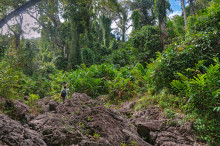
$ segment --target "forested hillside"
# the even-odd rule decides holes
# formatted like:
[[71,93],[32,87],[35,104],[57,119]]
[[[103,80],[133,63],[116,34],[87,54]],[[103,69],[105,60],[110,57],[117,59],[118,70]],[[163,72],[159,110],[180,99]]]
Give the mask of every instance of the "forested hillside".
[[[0,33],[0,130],[11,119],[21,122],[21,129],[33,140],[33,134],[26,128],[35,129],[38,141],[23,143],[19,141],[13,143],[4,133],[0,131],[0,144],[11,145],[69,145],[73,144],[86,145],[119,145],[123,146],[130,145],[173,145],[177,144],[194,145],[198,144],[219,145],[220,141],[220,32],[220,0],[178,0],[174,2],[181,4],[182,11],[180,15],[169,16],[173,11],[169,0],[41,0],[0,0],[0,25],[2,29]],[[168,127],[172,126],[180,128],[178,132],[185,141],[178,140],[174,143],[161,143],[161,132],[170,130],[158,129],[154,131],[154,127],[147,132],[140,131],[140,117],[142,111],[152,113],[154,118],[143,117],[155,125],[162,120]],[[48,112],[52,118],[64,117],[60,123],[69,128],[65,138],[61,141],[54,131],[52,135],[48,129],[51,124],[41,125],[40,120],[44,119],[51,122],[55,128],[53,121],[49,117]],[[181,128],[186,122],[191,124],[192,133],[181,134]],[[60,94],[65,85],[69,90],[66,104],[62,99]],[[36,32],[41,37],[24,37],[28,29]],[[91,124],[91,121],[100,120],[105,121],[105,115],[109,120],[106,125]],[[34,27],[28,28],[29,24],[23,20],[27,16],[36,22]],[[133,106],[129,106],[129,112],[124,110],[127,102],[132,102]],[[25,107],[24,112],[17,114],[17,107]],[[119,137],[125,137],[129,135],[125,142],[121,141]],[[111,124],[120,126],[112,130]],[[186,135],[194,137],[187,141]],[[156,132],[156,138],[149,132]],[[61,134],[63,129],[58,126],[60,131]],[[111,130],[98,130],[103,128]],[[49,109],[45,109],[47,104]],[[117,138],[116,134],[121,134]]]

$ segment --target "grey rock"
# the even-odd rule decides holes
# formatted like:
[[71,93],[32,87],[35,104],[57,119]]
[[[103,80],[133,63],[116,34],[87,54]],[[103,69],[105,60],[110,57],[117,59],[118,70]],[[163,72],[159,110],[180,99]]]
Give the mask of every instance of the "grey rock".
[[2,114],[0,114],[0,140],[8,145],[17,146],[46,146],[46,143],[42,140],[42,136],[38,133],[37,132],[27,128],[25,128],[18,122],[13,120],[6,116]]

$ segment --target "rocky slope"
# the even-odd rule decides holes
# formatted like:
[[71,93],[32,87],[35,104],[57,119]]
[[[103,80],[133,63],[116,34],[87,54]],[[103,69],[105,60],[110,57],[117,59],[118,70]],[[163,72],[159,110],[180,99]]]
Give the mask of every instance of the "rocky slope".
[[40,109],[40,113],[36,115],[30,114],[30,108],[26,105],[19,101],[13,101],[15,102],[0,100],[2,105],[4,104],[11,118],[3,114],[0,114],[0,145],[25,146],[42,146],[46,145],[51,146],[58,146],[63,145],[67,146],[71,145],[86,146],[112,146],[129,145],[133,146],[168,145],[199,145],[194,138],[190,123],[186,123],[181,125],[170,124],[170,121],[162,117],[159,108],[154,107],[144,110],[146,111],[133,112],[134,101],[130,103],[128,102],[121,106],[121,109],[117,110],[113,108],[107,108],[98,100],[94,100],[84,94],[74,93],[70,99],[65,101],[65,103],[56,102],[47,97],[36,102],[37,109]]
[[181,115],[178,116],[173,119],[167,119],[164,115],[163,111],[158,107],[154,106],[149,107],[145,110],[141,111],[132,112],[132,108],[135,104],[135,102],[129,102],[123,104],[119,111],[122,113],[127,115],[130,114],[130,121],[134,124],[137,129],[137,131],[142,138],[146,141],[153,145],[158,146],[188,146],[192,145],[194,146],[199,145],[204,145],[206,144],[198,143],[192,129],[192,123],[187,122],[183,123],[183,116]]

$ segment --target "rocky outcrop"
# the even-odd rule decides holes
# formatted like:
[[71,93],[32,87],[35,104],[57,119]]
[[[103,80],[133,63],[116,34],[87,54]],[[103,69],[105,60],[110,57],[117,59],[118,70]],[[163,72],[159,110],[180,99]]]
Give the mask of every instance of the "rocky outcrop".
[[19,122],[13,120],[2,114],[0,114],[0,145],[2,142],[3,146],[5,144],[13,146],[46,146],[45,142],[42,139],[41,135],[35,131],[32,130],[28,128],[24,128]]
[[23,123],[27,123],[29,121],[34,117],[32,115],[31,117],[29,105],[28,107],[27,105],[23,103],[23,101],[18,100],[14,100],[14,101],[9,99],[7,100],[3,101],[5,102],[0,101],[2,105],[3,105],[2,110],[7,111],[7,113],[12,119],[17,120]]
[[138,133],[147,141],[151,144],[157,146],[175,146],[177,145],[182,146],[186,146],[195,145],[193,146],[199,145],[199,146],[204,144],[198,144],[192,130],[192,124],[188,122],[184,123],[180,123],[182,122],[180,121],[184,119],[178,119],[178,116],[177,118],[172,120],[168,119],[163,116],[163,113],[159,108],[155,107],[151,107],[143,111],[139,111],[134,113],[132,117],[132,121],[137,128]]
[[36,102],[36,106],[41,109],[40,113],[31,116],[30,108],[22,102],[15,100],[14,102],[4,101],[12,113],[8,114],[15,119],[20,120],[24,119],[26,121],[21,123],[13,120],[6,116],[0,113],[0,145],[22,145],[26,146],[49,145],[60,146],[58,145],[69,146],[119,146],[123,144],[141,146],[148,146],[153,145],[157,146],[188,145],[202,145],[197,143],[195,138],[193,135],[192,127],[191,123],[180,124],[181,117],[171,120],[168,119],[163,116],[163,112],[157,107],[153,106],[141,111],[134,112],[133,108],[134,108],[136,102],[127,102],[122,104],[120,109],[115,108],[115,106],[108,108],[104,106],[106,96],[102,97],[100,96],[98,100],[94,100],[85,94],[79,93],[75,93],[63,103],[57,102],[48,97],[40,100]]
[[37,131],[42,134],[44,141],[49,145],[83,145],[94,145],[107,146],[114,145],[116,146],[122,143],[128,144],[135,143],[140,146],[146,146],[150,144],[143,140],[139,135],[135,126],[133,126],[129,120],[121,116],[119,112],[114,111],[105,107],[101,104],[92,99],[88,96],[86,94],[74,93],[70,99],[65,101],[65,104],[53,101],[50,101],[46,104],[49,105],[49,111],[42,114],[31,120],[28,124],[32,129]]

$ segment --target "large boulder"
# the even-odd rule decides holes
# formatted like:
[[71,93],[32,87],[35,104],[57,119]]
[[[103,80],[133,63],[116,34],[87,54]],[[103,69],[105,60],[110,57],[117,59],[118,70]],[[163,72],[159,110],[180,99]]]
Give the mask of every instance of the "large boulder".
[[135,141],[137,145],[143,146],[146,145],[146,146],[151,144],[149,144],[143,140],[141,138],[138,134],[136,129],[129,120],[121,116],[119,113],[106,108],[103,106],[98,106],[87,110],[80,115],[76,117],[70,117],[69,123],[74,125],[77,126],[76,124],[81,125],[78,127],[83,133],[87,133],[92,136],[96,134],[105,139],[110,143],[113,145],[119,145],[124,142],[125,143],[130,144]]
[[15,101],[8,99],[4,105],[4,109],[2,109],[8,111],[7,113],[12,119],[22,121],[20,122],[25,123],[29,121],[34,117],[32,115],[31,117],[30,110],[29,106],[27,106],[27,105],[22,102],[24,101],[14,100]]
[[13,120],[6,116],[2,114],[0,114],[0,142],[8,145],[15,146],[46,146],[45,142],[42,139],[41,135],[35,131],[31,130],[32,129],[25,128],[18,122]]

